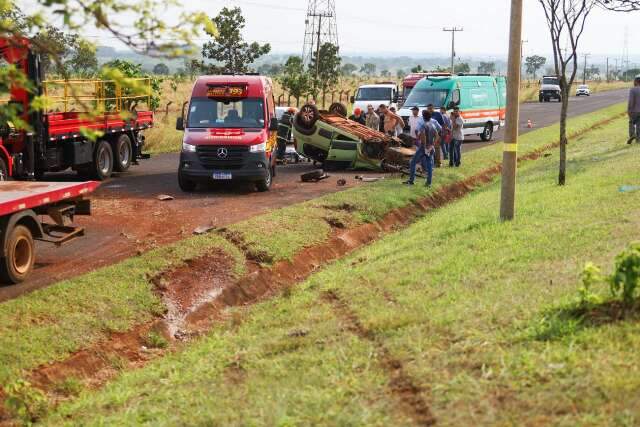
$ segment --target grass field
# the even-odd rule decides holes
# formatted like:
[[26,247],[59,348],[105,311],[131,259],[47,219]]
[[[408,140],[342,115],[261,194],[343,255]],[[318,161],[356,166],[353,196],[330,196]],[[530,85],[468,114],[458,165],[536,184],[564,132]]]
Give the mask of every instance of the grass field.
[[[236,260],[238,275],[244,264],[244,257],[237,249],[216,234],[189,239],[130,259],[121,263],[54,285],[0,305],[0,384],[8,384],[21,378],[30,370],[44,363],[61,360],[77,350],[87,347],[115,331],[125,331],[158,315],[164,309],[149,279],[159,272],[205,253],[213,248],[220,248]],[[349,190],[273,212],[233,226],[228,229],[247,242],[247,252],[266,253],[265,262],[271,262],[289,257],[308,245],[326,240],[330,231],[325,216],[335,215],[349,225],[378,219],[391,209],[405,205],[429,193],[424,187],[407,188],[399,185],[399,179],[390,179],[378,183]],[[500,144],[470,153],[465,156],[463,167],[459,169],[443,169],[436,174],[436,188],[475,174],[501,160]],[[551,143],[557,139],[557,126],[535,131],[521,138],[521,153],[527,153]],[[587,129],[604,118],[618,116],[623,110],[623,106],[615,106],[605,110],[569,120],[570,133]],[[331,207],[349,204],[350,214],[342,213]],[[273,229],[282,230],[274,234]]]
[[[436,211],[409,228],[393,234],[314,275],[292,292],[246,310],[244,322],[222,325],[184,351],[152,363],[142,370],[126,373],[100,391],[84,391],[76,401],[65,403],[44,422],[49,425],[422,425],[435,421],[440,425],[556,425],[631,426],[640,423],[640,381],[636,354],[640,344],[637,306],[622,317],[601,319],[592,326],[564,329],[564,333],[546,338],[537,333],[549,312],[559,310],[576,299],[579,271],[588,260],[610,269],[614,256],[640,233],[640,192],[619,192],[619,186],[638,183],[638,147],[624,144],[626,120],[622,118],[573,140],[569,146],[568,186],[556,186],[557,154],[524,164],[519,173],[517,220],[506,225],[498,221],[499,182],[479,190],[464,199]],[[594,290],[607,300],[609,291],[603,286]]]

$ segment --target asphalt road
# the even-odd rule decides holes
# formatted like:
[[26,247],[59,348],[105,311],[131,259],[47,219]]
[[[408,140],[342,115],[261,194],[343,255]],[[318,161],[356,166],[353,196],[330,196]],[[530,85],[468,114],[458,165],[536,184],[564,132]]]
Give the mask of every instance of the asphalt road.
[[[52,283],[102,267],[143,252],[190,236],[195,228],[202,225],[220,227],[249,218],[269,210],[279,208],[362,184],[355,179],[356,172],[333,173],[330,179],[316,183],[300,183],[299,174],[315,169],[312,164],[305,163],[280,167],[272,190],[266,193],[257,193],[251,187],[219,188],[204,189],[192,194],[181,193],[177,183],[178,154],[163,154],[143,162],[126,173],[105,182],[93,197],[93,215],[89,217],[77,217],[77,223],[86,228],[86,236],[60,248],[38,243],[36,269],[30,282],[15,286],[0,286],[0,302],[40,288]],[[528,103],[521,106],[520,126],[523,133],[558,122],[560,103]],[[618,90],[570,100],[570,117],[595,111],[626,100],[627,90]],[[503,135],[501,131],[496,133],[494,141],[488,143],[470,139],[464,143],[463,152],[479,148],[500,141]],[[50,180],[77,180],[76,174],[64,173],[46,177]],[[156,198],[161,194],[171,195],[175,200],[162,202]],[[335,184],[340,177],[348,180],[345,188]],[[533,129],[526,128],[528,119],[534,123]]]

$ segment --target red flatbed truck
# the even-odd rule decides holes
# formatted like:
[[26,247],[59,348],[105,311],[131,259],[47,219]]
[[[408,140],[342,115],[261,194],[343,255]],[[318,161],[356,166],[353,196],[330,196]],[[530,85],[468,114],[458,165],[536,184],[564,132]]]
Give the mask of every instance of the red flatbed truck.
[[[113,171],[124,172],[139,159],[149,157],[141,153],[144,143],[143,131],[153,126],[154,115],[152,111],[138,111],[137,105],[144,103],[150,104],[151,88],[149,79],[136,79],[143,92],[139,94],[130,88],[124,88],[116,81],[69,80],[45,81],[39,55],[31,49],[29,41],[24,38],[0,38],[0,56],[8,63],[14,65],[23,72],[32,87],[28,89],[17,85],[11,86],[8,104],[16,109],[20,118],[30,126],[29,130],[17,129],[9,122],[0,122],[0,181],[11,178],[28,180],[41,179],[44,173],[62,171],[70,168],[85,176],[98,180],[108,179]],[[31,102],[38,96],[43,96],[53,104],[47,111],[31,109]],[[98,131],[101,136],[88,139],[86,131]],[[77,94],[83,90],[91,90],[90,94]],[[84,111],[75,111],[78,107]]]
[[[78,215],[90,215],[90,202],[87,196],[96,189],[100,183],[93,181],[79,183],[51,182],[0,182],[0,243],[2,243],[0,255],[0,280],[4,283],[19,283],[27,279],[32,272],[35,261],[35,250],[34,239],[54,244],[59,246],[77,237],[84,235],[84,229],[72,226],[73,216]],[[41,221],[45,217],[49,217],[51,222]]]

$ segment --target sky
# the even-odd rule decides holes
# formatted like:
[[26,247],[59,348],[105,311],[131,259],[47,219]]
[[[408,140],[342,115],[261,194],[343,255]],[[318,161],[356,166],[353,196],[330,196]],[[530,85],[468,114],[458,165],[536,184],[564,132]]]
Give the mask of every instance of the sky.
[[[450,51],[450,34],[442,31],[442,27],[462,27],[464,31],[456,34],[456,49],[460,60],[466,57],[506,57],[508,42],[510,0],[402,0],[397,2],[386,0],[335,0],[341,54],[348,55],[358,54],[423,56],[428,55],[448,55]],[[271,43],[273,53],[301,53],[304,35],[307,0],[181,0],[180,5],[189,10],[200,10],[214,16],[224,7],[240,6],[247,21],[244,33],[246,40]],[[581,53],[591,53],[594,58],[607,56],[618,57],[622,55],[626,28],[628,33],[630,56],[640,55],[640,50],[632,41],[640,39],[640,12],[625,14],[599,10],[595,10],[590,17],[581,45]],[[524,0],[524,53],[528,56],[534,54],[549,56],[551,49],[543,12],[538,0]],[[95,32],[87,31],[86,35],[100,44],[118,46],[117,41]],[[177,15],[174,11],[166,11],[166,19],[170,21]]]

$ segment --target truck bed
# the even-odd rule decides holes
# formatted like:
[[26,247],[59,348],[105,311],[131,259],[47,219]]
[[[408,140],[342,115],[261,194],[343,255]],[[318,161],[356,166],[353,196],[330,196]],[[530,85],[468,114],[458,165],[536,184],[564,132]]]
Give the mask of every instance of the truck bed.
[[83,196],[92,192],[98,187],[99,183],[95,181],[81,182],[37,182],[15,181],[5,181],[0,183],[0,216],[14,213],[22,210],[29,209]]
[[49,140],[73,138],[80,136],[80,129],[82,128],[104,132],[106,134],[119,131],[140,130],[146,129],[153,126],[153,112],[149,111],[138,111],[140,112],[131,113],[131,117],[124,117],[119,113],[108,113],[94,117],[86,117],[81,113],[76,112],[56,113],[50,113],[46,114],[45,118],[48,128]]

